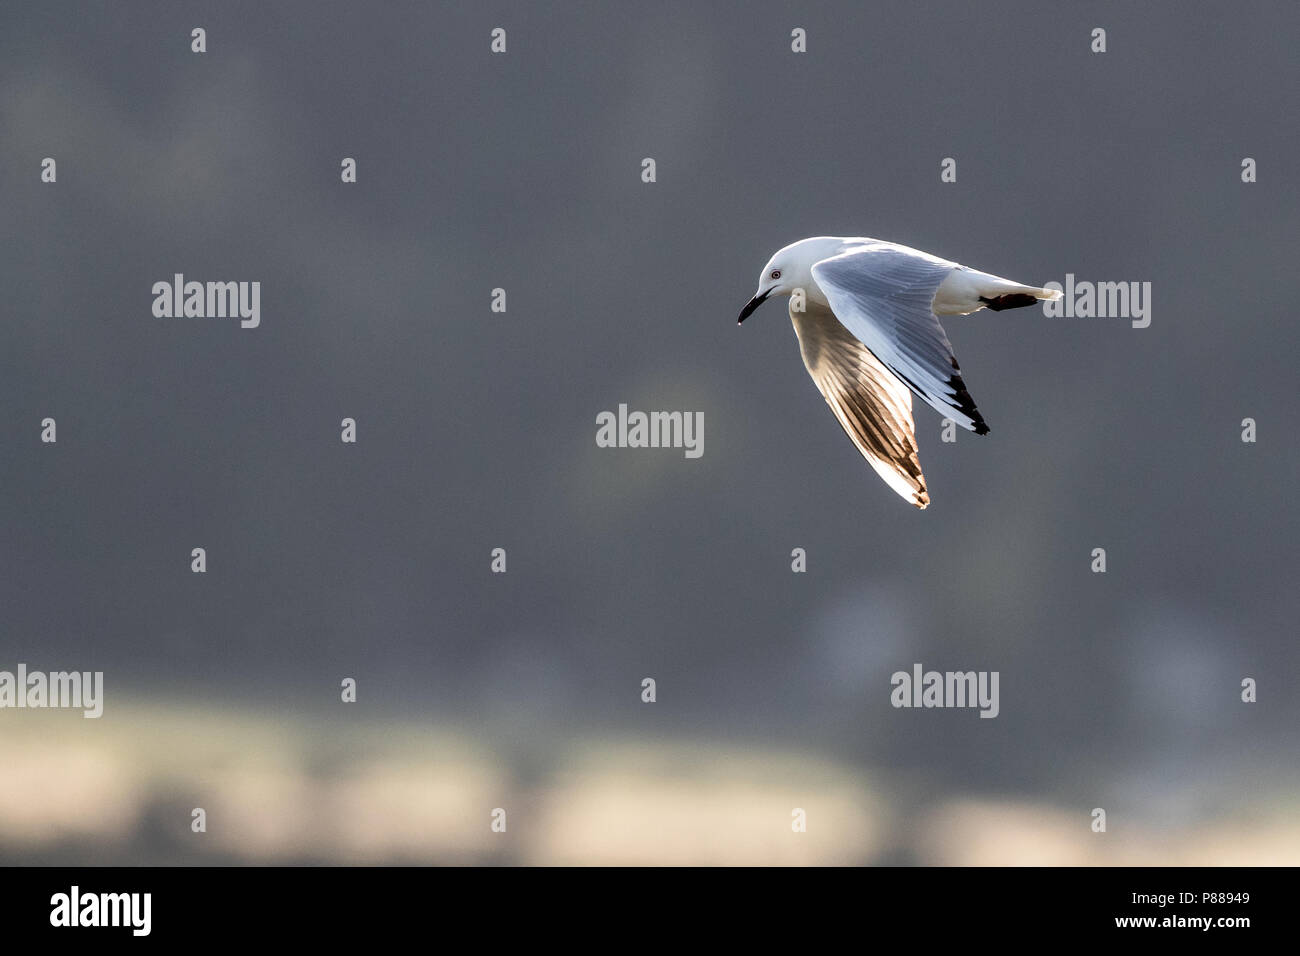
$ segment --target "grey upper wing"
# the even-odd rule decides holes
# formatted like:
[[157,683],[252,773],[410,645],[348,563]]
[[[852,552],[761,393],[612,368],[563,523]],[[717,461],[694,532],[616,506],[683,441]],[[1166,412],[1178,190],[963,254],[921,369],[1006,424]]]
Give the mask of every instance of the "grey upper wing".
[[842,427],[875,470],[896,492],[920,508],[928,506],[929,498],[917,454],[910,392],[871,352],[840,323],[830,309],[814,302],[806,302],[806,312],[790,312],[806,367]]
[[989,431],[965,385],[949,341],[932,309],[935,292],[949,274],[962,266],[913,250],[887,243],[871,243],[814,264],[812,273],[841,323],[913,391],[936,410],[981,435]]

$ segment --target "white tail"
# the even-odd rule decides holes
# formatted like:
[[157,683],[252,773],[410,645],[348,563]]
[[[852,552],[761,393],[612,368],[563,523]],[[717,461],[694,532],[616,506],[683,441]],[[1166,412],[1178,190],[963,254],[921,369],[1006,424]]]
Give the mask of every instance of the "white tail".
[[[955,269],[938,288],[933,304],[936,315],[967,314],[988,307],[988,300],[998,300],[1001,296],[1028,295],[1038,300],[1054,300],[1062,297],[1059,291],[1024,285],[1003,278],[969,269]],[[1016,305],[1028,305],[1022,301]]]

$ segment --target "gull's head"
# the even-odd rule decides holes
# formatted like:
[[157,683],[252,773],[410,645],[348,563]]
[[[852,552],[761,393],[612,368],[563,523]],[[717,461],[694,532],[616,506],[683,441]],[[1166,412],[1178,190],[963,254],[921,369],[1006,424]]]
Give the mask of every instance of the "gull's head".
[[794,243],[783,248],[773,255],[760,275],[757,291],[741,311],[737,324],[742,322],[771,296],[789,296],[797,289],[804,289],[807,296],[816,300],[824,300],[823,296],[812,275],[812,265],[837,253],[844,247],[845,240],[832,237],[814,237]]

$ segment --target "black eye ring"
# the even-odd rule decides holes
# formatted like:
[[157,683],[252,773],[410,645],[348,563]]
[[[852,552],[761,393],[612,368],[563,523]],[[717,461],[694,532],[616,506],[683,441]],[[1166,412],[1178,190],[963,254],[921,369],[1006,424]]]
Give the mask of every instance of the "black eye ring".
[[779,279],[781,275],[780,270],[774,270],[771,274],[771,279]]

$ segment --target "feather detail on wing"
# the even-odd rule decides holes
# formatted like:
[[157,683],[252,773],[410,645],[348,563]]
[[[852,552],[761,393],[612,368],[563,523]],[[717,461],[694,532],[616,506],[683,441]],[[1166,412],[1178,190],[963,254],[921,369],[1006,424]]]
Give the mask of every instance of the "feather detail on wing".
[[980,435],[989,431],[964,383],[949,340],[932,309],[936,291],[952,271],[964,267],[917,251],[888,243],[871,242],[812,265],[812,274],[841,324],[906,385],[939,412]]
[[805,302],[805,312],[790,312],[806,367],[835,416],[860,452],[891,488],[922,510],[930,500],[917,455],[910,391],[871,352],[840,323],[830,309],[815,302]]

